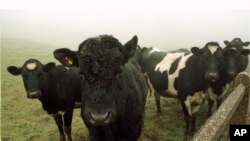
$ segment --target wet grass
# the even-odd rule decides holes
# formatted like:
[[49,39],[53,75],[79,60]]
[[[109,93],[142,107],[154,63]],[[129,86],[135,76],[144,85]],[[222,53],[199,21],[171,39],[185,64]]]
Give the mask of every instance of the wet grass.
[[[27,100],[21,77],[16,77],[9,74],[6,69],[10,65],[22,66],[25,60],[32,58],[38,59],[44,64],[51,61],[57,62],[59,64],[53,57],[52,51],[58,47],[45,44],[18,40],[3,39],[1,45],[1,137],[2,141],[53,141],[58,140],[59,135],[58,130],[53,120],[46,112],[42,110],[41,103],[37,100],[32,100],[28,99]],[[176,141],[183,140],[183,136],[185,128],[184,119],[180,103],[177,99],[169,98],[161,98],[162,112],[161,116],[156,115],[154,96],[148,96],[146,106],[144,130],[140,139],[142,141]],[[74,112],[72,136],[74,141],[88,141],[88,132],[80,116],[80,109],[76,109]],[[207,103],[205,102],[200,111],[197,123],[198,128],[201,127],[206,119]],[[248,123],[250,123],[250,116],[248,119]],[[250,71],[249,67],[247,71]]]

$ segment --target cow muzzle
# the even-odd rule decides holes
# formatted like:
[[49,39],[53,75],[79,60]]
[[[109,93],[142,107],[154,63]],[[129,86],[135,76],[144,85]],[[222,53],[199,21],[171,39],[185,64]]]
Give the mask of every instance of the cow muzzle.
[[236,76],[236,72],[234,71],[229,71],[228,73],[229,77],[234,78]]
[[94,126],[104,126],[110,123],[111,122],[112,112],[109,110],[104,110],[100,111],[94,110],[92,110],[87,113],[89,118],[89,122]]
[[42,96],[41,91],[37,90],[38,91],[31,91],[27,92],[27,97],[31,99],[41,98],[40,97]]
[[206,78],[212,81],[213,82],[215,82],[217,79],[218,81],[219,75],[218,73],[207,73],[206,76]]

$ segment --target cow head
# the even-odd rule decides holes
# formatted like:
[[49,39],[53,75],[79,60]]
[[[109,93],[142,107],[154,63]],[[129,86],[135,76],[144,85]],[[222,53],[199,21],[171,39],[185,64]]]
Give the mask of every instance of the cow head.
[[206,79],[213,82],[217,80],[219,77],[219,73],[221,70],[223,65],[224,59],[222,51],[222,49],[217,42],[209,42],[201,49],[200,49],[197,47],[195,47],[191,48],[191,52],[195,55],[199,57],[199,60],[200,62],[198,67],[201,69],[204,74],[205,78]]
[[243,49],[239,50],[235,48],[227,47],[223,49],[223,54],[225,62],[225,69],[227,73],[230,78],[234,78],[238,72],[237,71],[239,70],[241,58],[241,55],[246,56],[250,54],[250,53],[249,49]]
[[22,75],[23,81],[27,95],[28,98],[32,99],[39,98],[42,96],[42,92],[41,89],[46,82],[46,78],[45,73],[55,67],[55,63],[51,62],[45,65],[42,65],[38,60],[34,59],[30,59],[26,61],[22,67],[10,66],[7,68],[8,72],[15,76],[20,75]]
[[[119,105],[116,103],[122,98],[118,96],[121,90],[119,82],[122,76],[122,67],[128,60],[131,57],[136,53],[137,44],[138,40],[136,35],[123,46],[117,39],[112,36],[105,35],[101,35],[101,36],[90,38],[81,43],[77,52],[71,51],[67,49],[58,49],[54,51],[55,58],[59,60],[63,65],[72,66],[79,66],[80,70],[80,74],[83,76],[82,83],[82,99],[84,102],[82,110],[82,116],[85,120],[85,122],[95,126],[103,126],[114,122],[116,118]],[[73,61],[73,62],[69,63],[66,58],[66,57]],[[76,60],[79,62],[74,62]]]
[[228,48],[231,47],[229,48],[243,49],[243,47],[247,47],[250,43],[250,42],[246,41],[247,42],[243,42],[240,38],[235,38],[230,42],[226,40],[224,42],[227,48],[228,46]]

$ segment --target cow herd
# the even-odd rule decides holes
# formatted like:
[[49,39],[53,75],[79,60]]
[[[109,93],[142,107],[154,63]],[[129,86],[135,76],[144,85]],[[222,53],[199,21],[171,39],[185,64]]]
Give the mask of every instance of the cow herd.
[[208,42],[202,48],[192,47],[191,50],[185,49],[164,52],[155,48],[141,47],[137,44],[138,40],[137,35],[123,45],[115,37],[108,35],[100,35],[100,36],[89,38],[81,43],[77,51],[73,51],[66,48],[61,48],[54,51],[54,56],[62,65],[57,66],[52,62],[43,65],[39,60],[33,59],[28,59],[22,67],[11,66],[6,69],[13,75],[21,75],[28,98],[40,100],[45,111],[54,118],[55,122],[58,127],[60,135],[60,141],[72,141],[71,132],[71,125],[73,113],[73,108],[81,107],[81,116],[89,132],[89,138],[93,141],[137,141],[141,134],[144,123],[145,105],[147,94],[151,91],[155,96],[157,114],[161,114],[160,97],[174,97],[179,99],[183,110],[186,126],[185,135],[185,140],[190,140],[195,132],[195,125],[197,116],[200,108],[205,99],[208,99],[208,116],[212,115],[212,108],[215,101],[218,108],[229,89],[232,81],[235,76],[247,68],[250,49],[244,49],[250,42],[243,42],[240,38],[236,38],[231,41],[224,41],[226,47],[222,48],[217,42]]

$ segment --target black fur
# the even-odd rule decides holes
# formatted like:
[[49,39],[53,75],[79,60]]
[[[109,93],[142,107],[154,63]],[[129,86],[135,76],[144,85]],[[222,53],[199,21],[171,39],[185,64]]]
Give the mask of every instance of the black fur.
[[[178,96],[181,102],[183,110],[186,123],[186,132],[185,132],[187,139],[189,139],[194,135],[195,129],[195,124],[198,111],[190,113],[189,115],[188,109],[185,104],[185,100],[186,101],[188,96],[192,96],[197,92],[202,92],[202,93],[206,92],[211,84],[211,82],[217,79],[218,79],[218,77],[214,78],[215,77],[210,77],[208,74],[212,73],[218,75],[221,70],[223,65],[224,59],[222,52],[222,50],[217,42],[209,42],[201,49],[194,47],[191,50],[194,55],[191,56],[186,62],[186,66],[181,71],[180,69],[178,80],[176,86],[178,90]],[[208,46],[211,46],[209,45],[218,46],[218,47],[217,51],[213,54],[209,51]],[[199,103],[193,102],[195,103],[191,103],[191,110],[193,106],[200,106],[201,103]],[[203,101],[204,97],[200,99]]]
[[[83,103],[81,111],[81,115],[89,131],[89,136],[92,141],[136,141],[140,136],[143,125],[144,109],[147,91],[146,83],[143,75],[137,62],[137,58],[132,57],[135,53],[137,46],[137,36],[133,37],[130,41],[123,45],[114,37],[106,35],[102,35],[97,37],[88,39],[81,43],[78,50],[78,59],[80,72],[86,79],[86,81],[82,81],[82,101]],[[60,48],[54,52],[54,54],[61,53]]]
[[240,61],[241,59],[240,63],[240,66],[238,72],[240,72],[244,71],[247,67],[249,63],[249,59],[248,57],[250,50],[250,49],[245,49],[243,48],[249,46],[250,43],[248,42],[250,41],[244,42],[239,38],[234,38],[231,42],[227,41],[224,41],[225,45],[226,45],[225,49],[227,49],[234,48],[234,47],[241,52],[244,50],[244,51],[248,51],[249,52],[244,55],[245,54],[241,54]]
[[[21,74],[23,78],[23,82],[27,93],[27,98],[37,98],[41,101],[43,109],[49,114],[53,116],[57,125],[59,129],[60,135],[60,141],[66,140],[64,132],[65,132],[69,141],[71,141],[71,125],[73,113],[73,109],[75,105],[75,102],[81,102],[81,96],[80,77],[78,68],[73,68],[67,69],[63,66],[57,66],[53,63],[49,63],[46,65],[41,64],[38,60],[34,59],[30,59],[25,62],[23,66],[19,68],[12,66],[8,67],[8,71],[13,75],[17,75]],[[35,69],[31,70],[27,69],[27,64],[31,63],[35,63],[36,65]],[[58,114],[58,111],[63,111],[66,113],[63,115]],[[36,92],[37,94],[30,95]],[[62,122],[64,118],[64,123]]]

